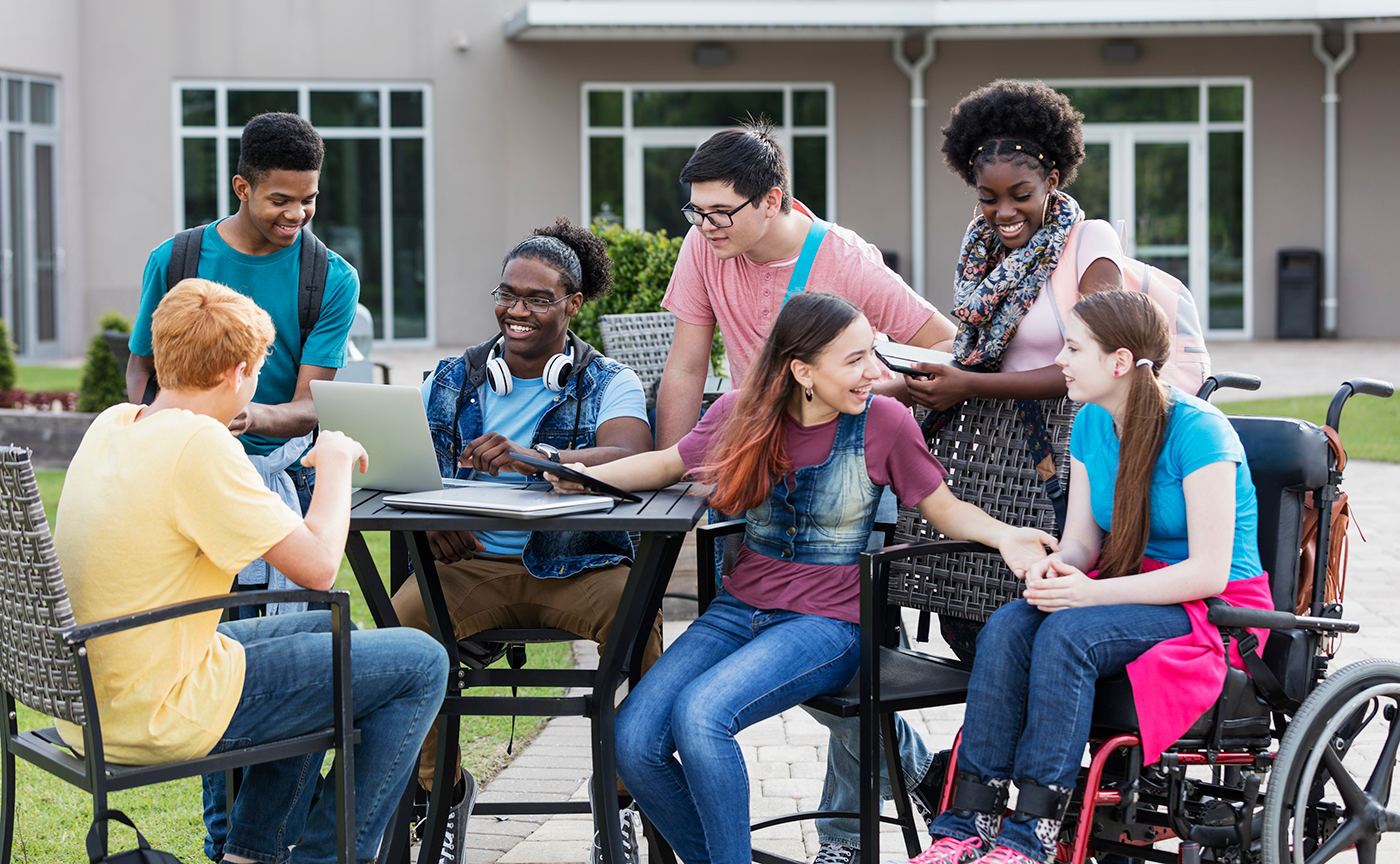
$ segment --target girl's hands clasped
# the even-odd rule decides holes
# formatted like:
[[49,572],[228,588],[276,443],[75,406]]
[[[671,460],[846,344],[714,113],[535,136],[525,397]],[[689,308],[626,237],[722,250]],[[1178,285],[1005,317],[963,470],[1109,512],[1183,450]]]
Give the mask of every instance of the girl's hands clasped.
[[1095,605],[1096,583],[1075,566],[1064,561],[1057,555],[1050,555],[1030,568],[1026,575],[1026,585],[1023,596],[1026,601],[1042,611],[1052,612],[1070,608]]

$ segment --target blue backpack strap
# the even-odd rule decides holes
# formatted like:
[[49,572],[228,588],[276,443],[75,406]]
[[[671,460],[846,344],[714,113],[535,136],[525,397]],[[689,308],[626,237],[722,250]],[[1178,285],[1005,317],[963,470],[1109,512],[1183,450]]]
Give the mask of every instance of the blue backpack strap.
[[783,307],[790,300],[804,290],[817,252],[822,240],[831,227],[831,223],[813,216],[812,222],[790,278],[787,290],[783,300]]

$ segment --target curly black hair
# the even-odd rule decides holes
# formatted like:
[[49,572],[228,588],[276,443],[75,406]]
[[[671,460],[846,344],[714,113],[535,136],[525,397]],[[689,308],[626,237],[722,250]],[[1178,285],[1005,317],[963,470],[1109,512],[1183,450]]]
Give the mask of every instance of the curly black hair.
[[324,155],[324,141],[309,122],[296,114],[281,112],[269,112],[253,116],[245,126],[241,134],[237,173],[255,187],[274,170],[305,171],[321,171]]
[[559,274],[560,283],[567,293],[582,293],[586,302],[597,299],[610,291],[612,286],[612,265],[605,243],[590,231],[582,227],[572,225],[569,219],[561,216],[552,225],[534,229],[529,237],[550,237],[560,241],[574,251],[580,265],[582,284],[576,284],[572,272],[572,262],[566,260],[563,252],[541,245],[516,246],[503,260],[502,269],[514,258],[527,257],[553,267]]
[[944,142],[941,149],[949,169],[975,188],[977,167],[996,161],[1017,161],[1047,176],[1051,169],[1059,169],[1061,187],[1071,183],[1085,155],[1082,130],[1083,114],[1075,109],[1065,95],[1042,83],[1002,79],[976,89],[958,102],[951,111],[948,124],[943,127]]

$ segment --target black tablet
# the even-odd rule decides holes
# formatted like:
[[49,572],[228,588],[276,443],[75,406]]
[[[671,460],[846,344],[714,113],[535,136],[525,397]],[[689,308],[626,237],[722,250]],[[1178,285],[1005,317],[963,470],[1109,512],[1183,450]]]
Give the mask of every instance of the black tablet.
[[516,454],[512,454],[511,458],[517,462],[535,469],[539,473],[548,472],[562,478],[577,482],[590,492],[610,496],[625,502],[637,503],[642,501],[641,497],[633,493],[615,487],[587,474],[545,458]]

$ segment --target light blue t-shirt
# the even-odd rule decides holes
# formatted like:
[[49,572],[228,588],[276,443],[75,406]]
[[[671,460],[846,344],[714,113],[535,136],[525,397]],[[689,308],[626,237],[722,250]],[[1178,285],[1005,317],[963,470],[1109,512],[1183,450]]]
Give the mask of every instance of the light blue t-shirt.
[[[227,286],[248,297],[271,316],[277,334],[271,355],[266,360],[253,401],[263,404],[283,404],[293,399],[300,363],[331,368],[343,368],[349,328],[354,319],[359,293],[359,279],[355,268],[332,250],[318,323],[301,346],[298,304],[301,236],[290,246],[265,256],[248,255],[235,250],[218,234],[215,222],[203,231],[198,276]],[[173,238],[158,246],[149,256],[143,276],[141,300],[129,342],[131,353],[152,357],[151,318],[166,289]],[[263,456],[279,448],[287,439],[245,434],[240,438],[247,453]]]
[[[1145,550],[1146,557],[1173,564],[1189,558],[1186,510],[1182,480],[1204,466],[1227,460],[1236,464],[1234,538],[1230,574],[1230,580],[1250,578],[1263,572],[1258,552],[1257,522],[1259,509],[1242,442],[1220,409],[1172,387],[1175,403],[1170,416],[1163,448],[1153,471],[1149,541]],[[1110,413],[1097,405],[1085,404],[1074,421],[1070,449],[1072,456],[1084,464],[1090,478],[1092,511],[1095,521],[1104,532],[1110,531],[1118,467],[1120,442]]]
[[[544,415],[555,403],[556,393],[547,388],[543,378],[523,379],[512,376],[511,393],[503,396],[493,393],[486,382],[479,386],[477,395],[482,408],[483,430],[500,434],[510,440],[528,448],[534,440],[536,430]],[[643,387],[635,372],[629,368],[625,368],[612,378],[602,395],[597,422],[598,428],[609,420],[621,417],[632,417],[648,422]],[[477,531],[476,536],[483,545],[486,555],[521,555],[528,538],[530,531]],[[518,485],[528,479],[515,473],[503,472],[497,477],[478,471],[473,480]],[[432,383],[431,375],[421,387],[426,408]]]

